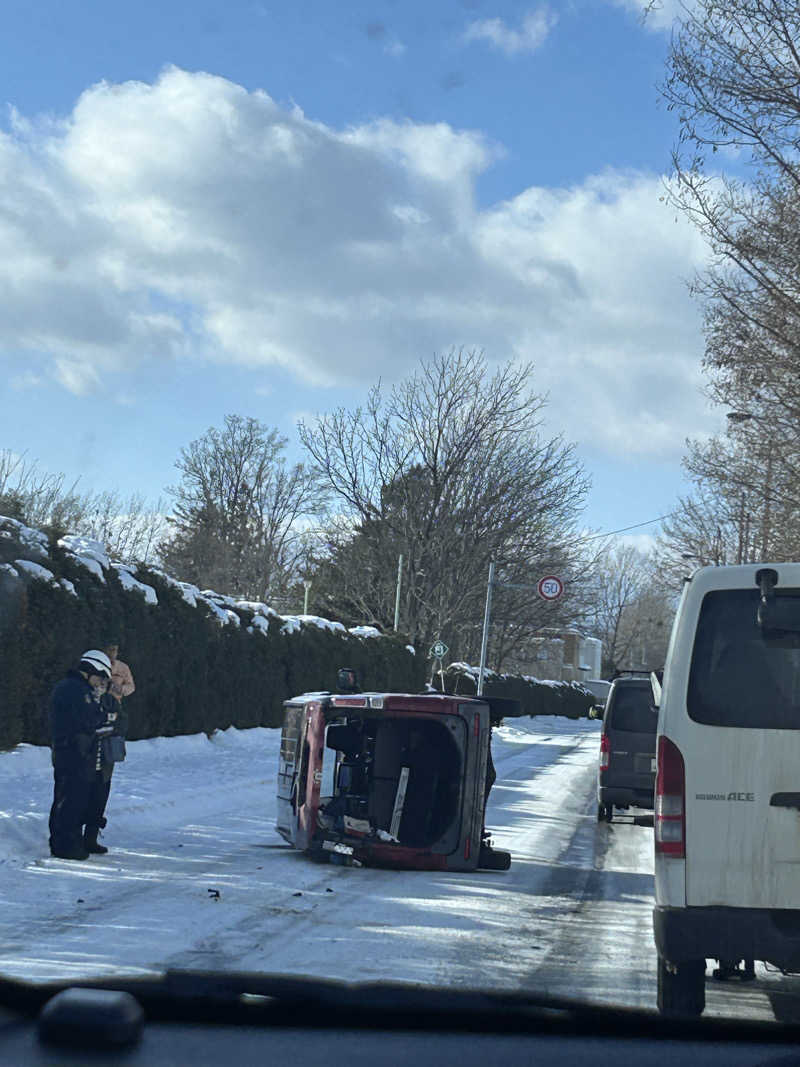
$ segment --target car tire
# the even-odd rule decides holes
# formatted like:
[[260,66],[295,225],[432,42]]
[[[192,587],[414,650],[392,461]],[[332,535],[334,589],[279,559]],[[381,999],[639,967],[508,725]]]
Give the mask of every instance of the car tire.
[[605,820],[605,805],[598,803],[597,816],[597,821],[601,822]]
[[668,968],[667,961],[659,956],[657,978],[657,1004],[659,1012],[663,1015],[671,1017],[697,1017],[702,1015],[705,1005],[705,959],[685,961],[676,965],[674,972]]
[[607,804],[605,808],[605,822],[611,823],[613,819],[613,804]]

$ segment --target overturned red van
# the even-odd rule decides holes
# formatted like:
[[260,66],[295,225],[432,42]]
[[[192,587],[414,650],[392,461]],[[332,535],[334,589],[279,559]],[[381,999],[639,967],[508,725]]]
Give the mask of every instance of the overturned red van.
[[492,699],[434,694],[363,693],[342,695],[310,694],[287,700],[279,760],[276,830],[292,845],[319,860],[384,867],[464,871],[482,868],[505,870],[510,866],[510,853],[492,848],[483,826],[492,715]]

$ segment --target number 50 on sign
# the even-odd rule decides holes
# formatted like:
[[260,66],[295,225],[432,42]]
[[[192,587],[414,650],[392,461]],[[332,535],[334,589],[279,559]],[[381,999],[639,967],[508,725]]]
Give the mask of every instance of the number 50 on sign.
[[550,575],[540,579],[537,585],[538,592],[541,597],[546,600],[556,600],[563,594],[563,583],[558,577]]

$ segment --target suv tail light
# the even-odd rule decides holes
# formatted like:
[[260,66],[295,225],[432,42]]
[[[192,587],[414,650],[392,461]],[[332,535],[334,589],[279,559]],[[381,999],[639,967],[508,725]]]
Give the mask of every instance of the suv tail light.
[[600,761],[599,766],[601,771],[607,771],[610,764],[610,740],[607,734],[602,734],[600,741]]
[[655,794],[655,851],[660,854],[681,858],[685,858],[685,771],[683,758],[677,746],[666,737],[660,736],[658,740],[656,789]]

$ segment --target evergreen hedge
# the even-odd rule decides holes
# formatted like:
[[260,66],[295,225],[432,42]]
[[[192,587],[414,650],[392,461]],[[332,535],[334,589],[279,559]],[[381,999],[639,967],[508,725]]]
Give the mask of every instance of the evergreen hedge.
[[[577,682],[555,681],[544,681],[529,677],[485,671],[484,690],[485,695],[515,699],[520,702],[523,716],[558,715],[574,719],[588,716],[589,709],[596,703],[596,698]],[[478,669],[458,663],[449,666],[444,672],[444,692],[473,696],[477,694]],[[441,689],[441,674],[434,675],[434,687]]]
[[[20,743],[48,744],[47,706],[50,690],[85,650],[119,640],[121,658],[131,666],[137,690],[127,703],[130,739],[208,732],[229,727],[277,726],[282,723],[284,700],[306,691],[335,690],[338,667],[354,667],[365,689],[422,692],[426,662],[395,637],[362,637],[305,624],[295,633],[283,632],[283,619],[271,615],[266,633],[252,626],[255,610],[232,608],[240,622],[222,625],[206,605],[191,606],[169,577],[142,567],[135,568],[136,579],[155,589],[158,605],[148,604],[140,591],[125,589],[113,567],[104,571],[105,583],[68,552],[51,543],[36,544],[20,536],[19,525],[0,519],[0,749]],[[32,576],[12,563],[21,559],[39,563],[54,575],[55,581]],[[62,578],[73,584],[75,595],[59,583]]]

